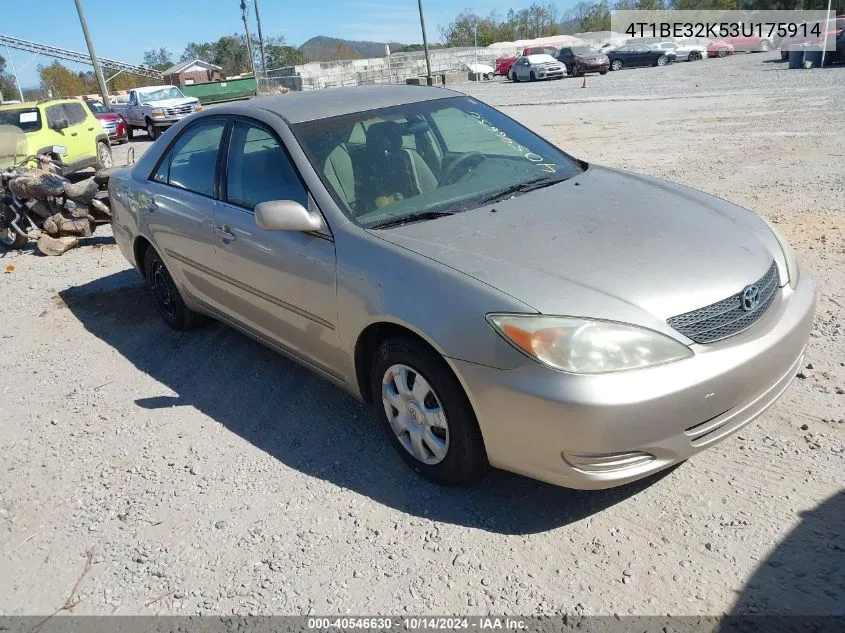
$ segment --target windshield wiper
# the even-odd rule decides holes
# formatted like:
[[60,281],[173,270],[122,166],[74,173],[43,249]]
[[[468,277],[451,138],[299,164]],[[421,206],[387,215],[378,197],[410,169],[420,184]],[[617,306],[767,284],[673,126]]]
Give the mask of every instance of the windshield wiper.
[[395,218],[391,218],[375,224],[365,227],[369,229],[385,229],[404,225],[416,222],[434,219],[452,215],[456,212],[450,211],[429,211]]
[[482,205],[498,202],[508,199],[520,193],[524,193],[556,184],[565,181],[569,177],[559,177],[557,178],[545,176],[515,184],[499,191],[482,201]]

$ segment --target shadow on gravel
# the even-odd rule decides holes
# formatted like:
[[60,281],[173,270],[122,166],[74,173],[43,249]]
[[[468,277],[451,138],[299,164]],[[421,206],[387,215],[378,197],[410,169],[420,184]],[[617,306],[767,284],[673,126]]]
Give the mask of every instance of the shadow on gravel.
[[[800,522],[759,566],[742,591],[729,615],[736,621],[727,620],[720,633],[748,630],[784,631],[845,631],[845,491],[841,491],[812,510],[800,514]],[[748,619],[744,616],[760,616],[757,629],[730,626],[738,623],[753,624],[757,618]]]
[[652,484],[666,473],[631,485],[606,491],[588,492],[568,490],[500,471],[493,471],[475,487],[445,488],[427,482],[408,469],[392,448],[374,416],[353,397],[296,364],[227,327],[213,322],[201,329],[183,334],[170,330],[158,316],[151,297],[135,271],[129,270],[60,292],[61,299],[89,332],[103,340],[137,367],[179,395],[139,398],[135,404],[146,409],[192,406],[288,466],[369,497],[378,502],[420,517],[507,534],[527,534],[548,530],[589,517],[633,495]]

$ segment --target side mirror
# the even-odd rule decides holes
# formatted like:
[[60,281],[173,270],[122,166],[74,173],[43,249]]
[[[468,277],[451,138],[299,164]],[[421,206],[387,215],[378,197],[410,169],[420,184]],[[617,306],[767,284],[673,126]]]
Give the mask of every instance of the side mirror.
[[261,228],[268,231],[293,231],[306,232],[322,230],[323,225],[319,216],[311,213],[299,203],[291,200],[266,201],[257,205],[254,210],[256,224]]
[[62,120],[55,121],[51,127],[54,131],[60,131],[65,129],[69,127],[68,121],[64,119],[60,119]]

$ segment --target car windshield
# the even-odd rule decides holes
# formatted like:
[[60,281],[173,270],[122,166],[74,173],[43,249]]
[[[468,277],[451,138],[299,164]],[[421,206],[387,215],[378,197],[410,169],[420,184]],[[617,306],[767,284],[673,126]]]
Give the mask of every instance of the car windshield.
[[96,102],[90,101],[86,103],[94,114],[101,114],[110,113],[110,111],[102,102]]
[[596,55],[601,54],[597,50],[592,47],[586,46],[580,46],[574,47],[572,49],[573,54],[578,55]]
[[139,99],[142,101],[154,101],[178,98],[184,98],[183,94],[177,87],[167,87],[165,88],[154,89],[142,91],[138,91]]
[[297,124],[293,130],[312,164],[340,207],[351,220],[365,227],[392,224],[422,216],[429,218],[441,213],[455,213],[478,207],[500,195],[518,195],[520,184],[529,183],[534,187],[557,183],[580,173],[586,166],[498,111],[469,97],[454,97],[386,108]]
[[42,125],[40,114],[37,108],[30,107],[0,110],[0,125],[10,125],[18,127],[24,132],[32,132],[40,130]]

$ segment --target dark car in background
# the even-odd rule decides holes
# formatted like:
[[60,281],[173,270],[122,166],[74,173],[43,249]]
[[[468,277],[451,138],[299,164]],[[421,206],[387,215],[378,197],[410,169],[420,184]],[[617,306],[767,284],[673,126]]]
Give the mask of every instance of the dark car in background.
[[562,47],[554,57],[566,66],[567,75],[572,76],[580,76],[587,72],[598,72],[601,74],[607,74],[610,66],[610,61],[607,55],[590,46],[574,46],[570,47]]
[[128,141],[128,132],[126,124],[121,116],[113,112],[100,101],[86,98],[85,102],[89,109],[109,135],[109,138],[112,143],[123,143]]
[[625,67],[654,66],[662,66],[676,59],[673,52],[653,48],[648,45],[642,44],[630,44],[618,48],[608,52],[607,56],[609,60],[610,70],[618,71]]

